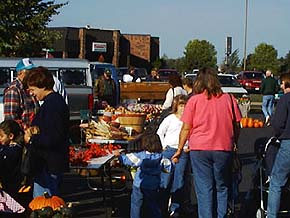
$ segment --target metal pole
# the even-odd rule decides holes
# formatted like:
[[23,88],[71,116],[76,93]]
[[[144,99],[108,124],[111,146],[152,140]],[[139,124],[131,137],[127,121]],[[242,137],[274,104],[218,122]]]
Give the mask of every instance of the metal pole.
[[247,50],[246,52],[247,48],[247,22],[248,18],[247,20],[248,14],[248,0],[246,0],[246,4],[245,17],[245,23],[244,38],[244,64],[243,68],[245,72],[246,68],[246,64],[247,56]]

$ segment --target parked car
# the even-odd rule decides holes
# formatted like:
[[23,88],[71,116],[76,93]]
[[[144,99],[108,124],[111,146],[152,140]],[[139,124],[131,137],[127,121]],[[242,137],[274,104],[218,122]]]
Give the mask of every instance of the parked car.
[[257,71],[241,71],[237,76],[237,78],[240,84],[249,92],[254,93],[258,93],[260,92],[260,88],[262,81],[265,77],[265,75],[263,72]]
[[[242,87],[235,77],[235,75],[229,74],[218,74],[218,77],[219,81],[221,84],[223,92],[232,94],[236,97],[241,97],[248,94],[247,90]],[[186,74],[185,77],[188,77],[194,80],[196,79],[197,74]]]
[[[146,69],[144,68],[135,68],[134,67],[136,76],[140,78],[142,82],[143,81],[147,81],[146,80],[148,74]],[[127,73],[128,73],[128,69],[130,68],[127,67],[121,67],[117,69],[117,73],[118,81],[121,82],[123,81],[123,75]]]
[[168,81],[169,79],[169,75],[174,74],[175,74],[179,75],[178,71],[175,69],[160,69],[159,68],[158,73],[160,77],[161,81]]

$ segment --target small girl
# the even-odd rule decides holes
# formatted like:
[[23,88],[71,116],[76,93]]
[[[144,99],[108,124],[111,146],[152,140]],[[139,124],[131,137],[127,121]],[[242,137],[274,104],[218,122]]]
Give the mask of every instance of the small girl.
[[132,194],[131,195],[131,201],[130,218],[141,218],[141,208],[143,203],[145,203],[147,211],[149,212],[152,218],[162,218],[160,207],[159,198],[159,190],[161,183],[161,172],[165,170],[170,173],[171,166],[171,162],[167,159],[163,159],[162,152],[162,148],[160,140],[158,134],[145,134],[141,139],[141,144],[143,151],[134,153],[122,154],[115,150],[115,156],[118,156],[120,162],[126,165],[134,167],[138,167],[137,171],[134,178]]
[[12,120],[6,120],[0,123],[0,180],[2,187],[2,189],[12,196],[12,198],[16,196],[21,184],[23,178],[20,170],[22,158],[22,151],[23,137],[24,133],[20,126],[16,121]]

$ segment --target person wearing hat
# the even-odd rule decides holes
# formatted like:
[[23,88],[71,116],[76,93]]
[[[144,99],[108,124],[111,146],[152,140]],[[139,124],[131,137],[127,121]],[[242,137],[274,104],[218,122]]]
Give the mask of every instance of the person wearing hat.
[[96,108],[98,109],[107,105],[108,104],[111,106],[116,106],[116,95],[117,97],[116,89],[116,85],[114,81],[111,77],[111,71],[107,69],[103,72],[105,73],[97,79],[96,79],[94,87],[94,95],[95,99],[98,99]]
[[23,129],[25,129],[30,126],[31,121],[33,118],[39,107],[38,101],[32,96],[30,94],[24,87],[24,80],[29,70],[35,67],[30,58],[24,58],[19,61],[16,66],[17,77],[4,91],[4,96],[3,100],[4,108],[4,120],[15,120],[21,125]]

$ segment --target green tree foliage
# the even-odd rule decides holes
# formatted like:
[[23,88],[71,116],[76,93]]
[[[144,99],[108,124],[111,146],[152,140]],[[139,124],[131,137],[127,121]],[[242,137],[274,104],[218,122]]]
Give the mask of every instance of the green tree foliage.
[[0,56],[36,56],[40,54],[42,48],[49,48],[54,40],[58,38],[60,34],[49,32],[46,27],[51,20],[51,16],[59,14],[58,9],[67,4],[68,3],[54,4],[54,1],[30,0],[1,0],[0,9]]
[[226,59],[223,63],[223,68],[226,70],[224,71],[231,72],[238,72],[240,69],[239,63],[240,65],[239,52],[237,48],[231,55],[230,54],[228,58],[227,57],[227,62],[226,64]]
[[283,59],[283,57],[282,56],[279,60],[280,66],[279,72],[286,72],[290,70],[290,50]]
[[217,53],[214,46],[209,42],[205,40],[200,40],[196,39],[194,40],[190,40],[187,45],[186,45],[184,54],[185,56],[185,65],[187,70],[190,71],[193,69],[200,68],[206,66],[212,67],[216,67],[217,63],[217,56],[216,58]]
[[268,69],[272,70],[273,73],[277,73],[278,69],[279,69],[279,65],[277,57],[278,54],[276,49],[271,45],[269,45],[265,43],[261,43],[255,48],[254,52],[251,57],[250,66],[248,66],[252,69],[261,70],[265,71]]

